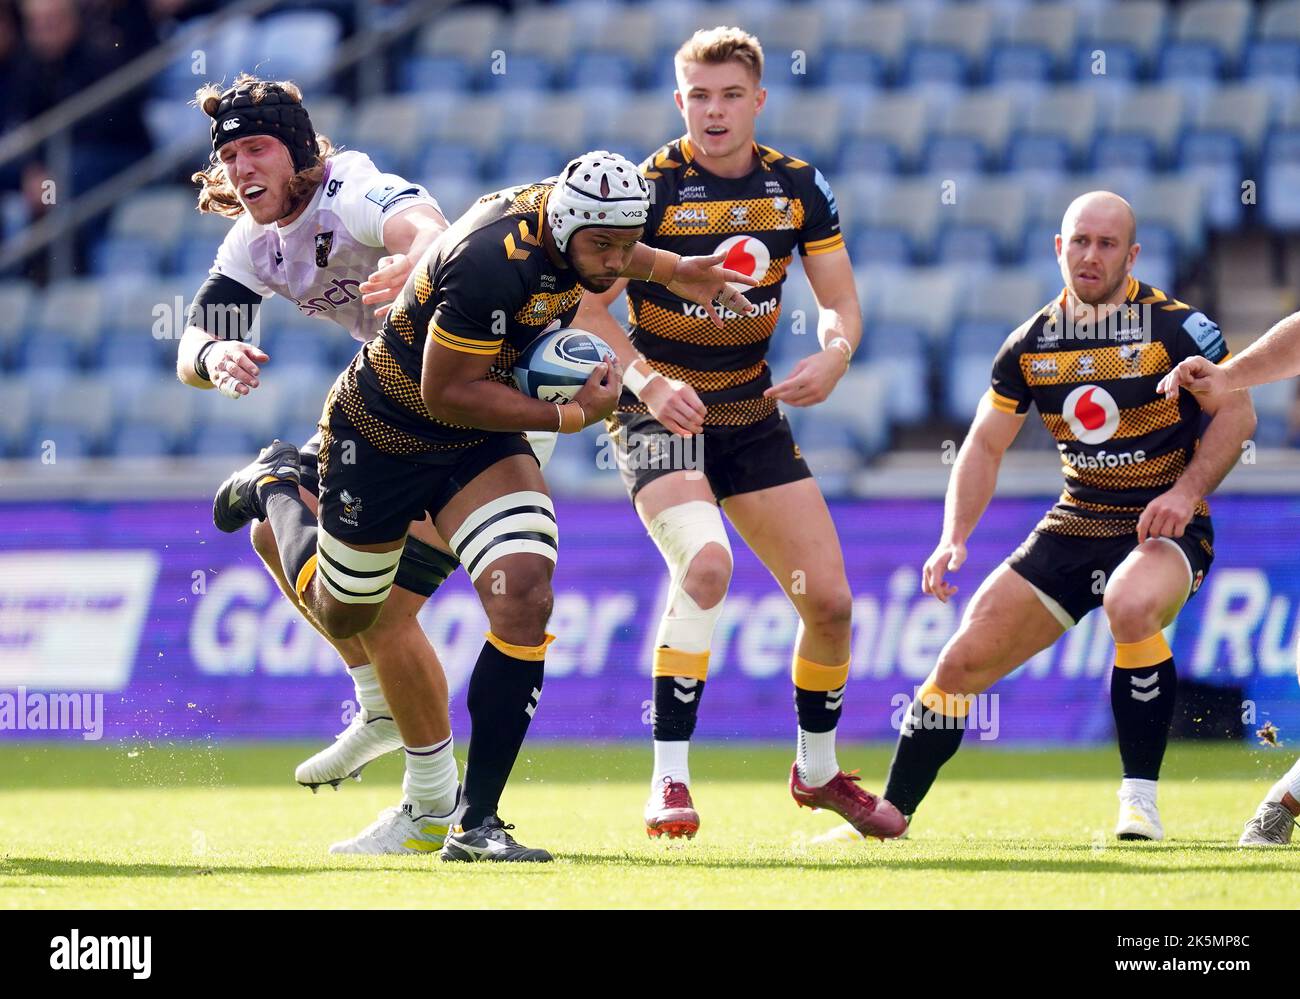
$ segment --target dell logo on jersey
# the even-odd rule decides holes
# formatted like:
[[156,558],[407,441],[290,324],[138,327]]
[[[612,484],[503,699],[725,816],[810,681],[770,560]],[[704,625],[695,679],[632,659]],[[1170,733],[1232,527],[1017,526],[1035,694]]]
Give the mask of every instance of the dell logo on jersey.
[[673,217],[673,223],[679,225],[706,225],[708,221],[707,210],[702,208],[676,208]]
[[344,306],[357,300],[358,296],[353,289],[359,288],[360,282],[349,279],[335,279],[323,295],[303,301],[294,300],[300,311],[308,315],[314,315]]
[[240,127],[240,119],[236,118],[231,118],[222,123],[222,130],[227,132],[236,129]]

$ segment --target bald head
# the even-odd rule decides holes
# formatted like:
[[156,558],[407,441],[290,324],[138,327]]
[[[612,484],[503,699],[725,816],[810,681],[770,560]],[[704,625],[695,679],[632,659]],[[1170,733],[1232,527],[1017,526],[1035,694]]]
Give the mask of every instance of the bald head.
[[1136,218],[1131,206],[1121,197],[1109,191],[1093,191],[1076,198],[1068,207],[1063,217],[1056,248],[1062,275],[1067,287],[1079,302],[1090,305],[1113,304],[1123,297],[1127,281],[1140,248],[1136,242]]
[[1079,228],[1085,228],[1091,232],[1123,236],[1126,246],[1131,246],[1136,240],[1136,217],[1130,204],[1120,196],[1110,191],[1092,191],[1077,197],[1068,207],[1062,219],[1061,233],[1063,237]]

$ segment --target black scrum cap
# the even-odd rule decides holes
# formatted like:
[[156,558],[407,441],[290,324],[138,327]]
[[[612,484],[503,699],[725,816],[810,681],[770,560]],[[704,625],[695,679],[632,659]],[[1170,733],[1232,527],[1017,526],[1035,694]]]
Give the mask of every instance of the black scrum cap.
[[256,85],[265,92],[260,102],[253,99],[253,85],[230,88],[221,95],[211,128],[214,154],[225,142],[251,135],[268,135],[279,139],[289,150],[295,171],[307,169],[316,163],[318,151],[315,133],[308,113],[301,103],[294,100],[274,83]]

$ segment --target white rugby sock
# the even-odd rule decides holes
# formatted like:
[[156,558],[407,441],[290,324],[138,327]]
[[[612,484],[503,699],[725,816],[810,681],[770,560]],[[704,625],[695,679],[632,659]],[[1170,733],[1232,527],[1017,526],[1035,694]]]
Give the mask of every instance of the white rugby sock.
[[405,773],[403,781],[404,798],[414,803],[419,814],[447,816],[456,808],[459,782],[457,766],[453,751],[453,737],[448,737],[445,741],[435,746],[417,747],[405,747]]
[[839,772],[835,744],[836,733],[834,729],[827,732],[815,733],[799,728],[798,732],[796,766],[800,779],[810,787],[819,787],[825,785]]
[[1269,802],[1280,802],[1284,794],[1289,792],[1294,799],[1300,802],[1300,757],[1291,768],[1270,790],[1265,800]]
[[654,773],[652,779],[652,792],[662,787],[665,776],[671,781],[690,785],[690,779],[688,763],[689,741],[664,741],[654,740]]
[[1139,799],[1155,805],[1157,793],[1157,781],[1148,779],[1124,778],[1121,782],[1120,795],[1121,799]]
[[383,715],[391,717],[391,712],[385,698],[374,666],[369,664],[347,668],[353,682],[358,704],[371,715]]

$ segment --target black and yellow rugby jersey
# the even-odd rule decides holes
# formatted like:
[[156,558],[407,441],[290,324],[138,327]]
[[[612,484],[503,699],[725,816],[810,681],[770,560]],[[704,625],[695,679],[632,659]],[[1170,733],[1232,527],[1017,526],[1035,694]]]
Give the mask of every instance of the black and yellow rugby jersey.
[[[689,141],[685,136],[662,147],[640,165],[641,172],[652,184],[652,207],[643,243],[687,255],[727,254],[724,266],[754,276],[760,282],[745,295],[758,309],[750,317],[723,311],[724,329],[714,326],[703,307],[676,297],[663,286],[644,281],[628,282],[630,340],[656,371],[694,386],[707,408],[706,425],[749,425],[775,412],[776,403],[761,396],[772,383],[765,356],[780,313],[781,287],[796,246],[804,255],[833,252],[844,247],[834,196],[824,177],[814,166],[755,143],[755,168],[742,178],[721,178],[697,164]],[[620,412],[643,413],[648,409],[627,391],[620,400]]]
[[573,270],[552,263],[541,241],[545,200],[556,179],[484,195],[447,230],[418,264],[375,339],[364,346],[332,390],[322,425],[327,424],[331,406],[343,413],[373,447],[426,464],[453,463],[462,448],[486,439],[492,432],[450,424],[433,418],[419,395],[423,356],[427,337],[451,349],[494,358],[488,378],[514,386],[512,368],[521,351],[547,327],[568,325],[576,311],[583,291]]
[[[1019,327],[1005,341],[994,362],[989,400],[1000,412],[1024,414],[1033,403],[1057,443],[1063,466],[1066,491],[1035,529],[1070,535],[1111,538],[1132,532],[1145,505],[1174,484],[1199,445],[1202,411],[1189,391],[1170,401],[1155,390],[1162,376],[1183,359],[1198,354],[1218,363],[1230,356],[1217,324],[1195,309],[1130,276],[1125,303],[1095,330],[1087,327],[1066,328],[1063,310],[1065,293]],[[1195,514],[1208,516],[1208,506],[1202,501]]]

